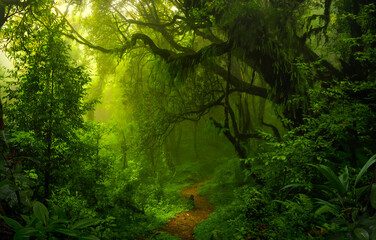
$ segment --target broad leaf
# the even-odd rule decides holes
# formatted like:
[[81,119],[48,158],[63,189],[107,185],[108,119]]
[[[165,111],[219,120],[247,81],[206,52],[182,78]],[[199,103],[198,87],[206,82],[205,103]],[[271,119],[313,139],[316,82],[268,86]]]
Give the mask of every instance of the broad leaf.
[[29,216],[25,215],[21,215],[22,219],[23,218],[27,225],[29,224],[31,220]]
[[80,232],[74,230],[62,228],[58,228],[54,229],[54,231],[65,235],[74,237],[78,237],[80,236]]
[[86,240],[101,240],[99,238],[93,235],[84,235],[79,237],[81,238],[79,239]]
[[374,228],[371,233],[370,238],[372,240],[376,239],[376,228]]
[[331,208],[336,212],[338,212],[342,209],[338,206],[333,204],[321,199],[316,199],[316,201],[318,204],[325,205]]
[[0,215],[1,218],[5,221],[7,225],[11,227],[13,230],[17,231],[23,227],[21,224],[14,220],[10,218],[3,216]]
[[39,220],[46,226],[47,226],[49,217],[48,208],[47,210],[46,206],[41,203],[37,201],[34,203],[33,210],[34,214],[37,218]]
[[369,227],[376,227],[376,215],[372,216],[368,216],[370,215],[367,213],[365,213],[357,219],[357,223],[360,225],[368,228]]
[[365,186],[358,188],[355,189],[355,196],[356,200],[360,199],[365,192],[369,187],[367,184],[366,186]]
[[370,201],[371,205],[375,210],[376,208],[376,183],[373,183],[371,187]]
[[348,191],[349,181],[349,172],[347,167],[346,165],[344,173],[342,174],[338,177],[341,183],[345,188],[345,191]]
[[280,189],[283,190],[290,188],[307,187],[306,186],[308,185],[305,184],[296,183],[292,184],[289,184],[285,186],[282,188]]
[[324,165],[311,165],[310,163],[310,165],[315,167],[319,170],[321,174],[325,176],[329,182],[330,185],[342,196],[344,196],[346,192],[346,188],[345,187],[340,180],[332,170],[328,167]]
[[369,240],[369,234],[365,229],[361,228],[356,228],[354,231],[354,233],[357,239],[360,240]]
[[337,216],[339,215],[339,211],[332,206],[326,205],[324,205],[320,207],[315,211],[315,215],[320,215],[324,213],[328,213],[328,212],[333,214],[333,215]]
[[88,227],[93,225],[97,223],[97,220],[93,219],[83,219],[78,221],[71,227],[72,231],[74,229],[80,229]]
[[15,237],[14,235],[14,240],[24,240],[29,239],[33,236],[39,236],[43,237],[44,235],[39,232],[39,231],[34,228],[30,227],[25,227],[16,232]]
[[357,182],[360,180],[363,175],[368,169],[372,164],[376,162],[376,154],[374,155],[367,161],[358,174],[355,181],[354,186],[356,186]]
[[9,196],[13,194],[18,190],[17,186],[16,186],[11,182],[7,180],[5,180],[0,182],[0,199],[4,199],[4,200],[9,198]]

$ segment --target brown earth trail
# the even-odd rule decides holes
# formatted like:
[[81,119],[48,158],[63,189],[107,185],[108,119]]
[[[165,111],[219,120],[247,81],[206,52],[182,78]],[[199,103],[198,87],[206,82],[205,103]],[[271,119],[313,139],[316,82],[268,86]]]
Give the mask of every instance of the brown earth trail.
[[[197,195],[197,191],[206,181],[195,184],[189,187],[183,188],[181,192],[181,196],[187,199],[192,199],[193,195],[194,204],[194,208],[187,212],[183,212],[176,214],[174,218],[168,220],[168,223],[163,227],[152,232],[154,236],[161,232],[165,232],[176,236],[183,240],[195,240],[193,235],[195,226],[203,220],[207,219],[210,214],[214,211],[214,207],[206,198]],[[138,240],[147,239],[151,235],[144,237]]]
[[197,190],[207,181],[203,182],[197,183],[189,187],[183,189],[181,193],[182,197],[189,199],[191,198],[191,195],[193,195],[194,201],[194,209],[187,212],[183,212],[176,215],[173,219],[169,219],[167,224],[160,231],[169,233],[177,236],[183,240],[193,240],[195,239],[193,235],[195,226],[200,222],[208,217],[214,210],[214,206],[205,198],[201,196],[197,195]]

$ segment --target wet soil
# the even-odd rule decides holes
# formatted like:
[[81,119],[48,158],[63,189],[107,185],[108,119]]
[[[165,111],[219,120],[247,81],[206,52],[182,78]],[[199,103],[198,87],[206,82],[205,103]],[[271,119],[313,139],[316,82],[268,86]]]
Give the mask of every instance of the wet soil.
[[[192,201],[192,197],[193,195],[194,208],[189,211],[180,213],[175,215],[174,218],[169,219],[167,224],[163,227],[154,231],[152,235],[154,235],[155,236],[162,232],[165,232],[176,236],[183,240],[195,240],[194,235],[194,229],[199,222],[208,218],[208,217],[214,210],[214,205],[210,204],[209,200],[204,197],[198,195],[197,191],[206,181],[200,182],[188,187],[182,189],[181,196]],[[151,236],[151,235],[138,239],[146,239]]]
[[182,197],[188,199],[192,198],[191,195],[193,196],[194,202],[194,208],[187,212],[183,212],[176,215],[173,219],[169,219],[168,222],[160,231],[169,233],[177,236],[183,240],[193,240],[195,239],[193,235],[195,226],[200,222],[208,217],[214,210],[214,205],[210,204],[209,200],[201,196],[197,195],[197,190],[207,181],[203,182],[197,183],[189,187],[183,189],[181,193]]

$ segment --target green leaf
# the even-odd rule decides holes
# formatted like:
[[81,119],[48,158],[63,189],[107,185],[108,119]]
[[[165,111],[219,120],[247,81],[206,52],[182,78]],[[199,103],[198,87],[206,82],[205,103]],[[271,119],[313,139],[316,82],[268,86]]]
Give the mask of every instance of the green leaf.
[[358,188],[355,189],[355,196],[356,200],[360,199],[364,193],[369,187],[367,184],[366,186],[365,186]]
[[308,186],[305,184],[296,183],[292,184],[289,184],[280,189],[283,190],[284,190],[288,188],[293,188],[304,187]]
[[80,229],[88,227],[93,225],[97,223],[97,220],[93,219],[83,219],[78,221],[71,227],[72,231],[74,229]]
[[100,240],[100,239],[93,235],[89,235],[85,233],[82,233],[78,231],[70,229],[57,228],[53,231],[69,236],[76,237],[81,240]]
[[369,234],[365,229],[361,228],[356,228],[354,231],[354,233],[357,239],[360,240],[369,240]]
[[53,219],[55,220],[50,220],[49,224],[52,225],[58,225],[65,224],[69,224],[70,222],[69,220],[61,219]]
[[376,228],[374,228],[371,233],[370,238],[372,240],[376,239]]
[[8,199],[10,195],[14,194],[17,190],[18,188],[14,184],[7,180],[5,180],[0,182],[0,199]]
[[80,232],[69,229],[57,228],[53,230],[56,232],[61,233],[65,235],[74,237],[78,237],[80,236]]
[[101,240],[99,238],[93,235],[84,235],[79,237],[81,238],[79,239],[88,240]]
[[368,169],[372,164],[376,162],[376,154],[374,155],[367,161],[358,174],[356,178],[354,186],[358,185],[357,184],[357,183],[363,175]]
[[27,225],[30,223],[30,217],[26,215],[21,215],[22,219],[23,218]]
[[311,164],[309,165],[313,166],[319,170],[321,174],[325,176],[329,182],[330,185],[342,196],[344,196],[346,192],[346,188],[345,185],[343,185],[341,181],[332,170],[328,167],[324,165],[315,165]]
[[373,183],[371,187],[370,201],[371,205],[375,210],[376,208],[376,183]]
[[336,216],[340,215],[339,214],[339,211],[338,211],[334,208],[332,206],[324,205],[320,207],[315,211],[315,216],[320,215],[324,213],[331,213]]
[[341,208],[338,206],[333,204],[321,199],[316,199],[317,203],[323,205],[325,205],[333,209],[334,211],[339,213],[339,212]]
[[37,201],[34,203],[33,210],[34,214],[37,218],[39,220],[46,226],[47,226],[49,217],[48,208],[47,210],[46,206],[41,203]]
[[30,227],[25,227],[16,232],[16,234],[14,236],[14,240],[24,240],[29,239],[33,236],[43,236],[39,231],[34,228]]
[[14,230],[17,231],[23,227],[21,224],[14,220],[10,218],[3,216],[0,215],[0,216],[7,224],[9,226]]
[[339,176],[339,179],[341,183],[345,188],[346,193],[348,191],[349,181],[349,172],[347,167],[346,165],[344,173]]

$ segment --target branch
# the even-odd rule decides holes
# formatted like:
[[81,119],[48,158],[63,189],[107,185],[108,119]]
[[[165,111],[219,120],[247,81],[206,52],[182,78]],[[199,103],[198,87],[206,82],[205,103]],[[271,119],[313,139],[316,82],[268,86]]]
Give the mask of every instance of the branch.
[[[113,8],[121,18],[125,22],[129,24],[134,24],[136,25],[149,27],[161,33],[162,35],[171,46],[180,51],[182,51],[188,53],[193,53],[194,51],[177,43],[166,30],[166,27],[169,26],[174,25],[178,19],[181,20],[185,20],[185,18],[178,15],[175,15],[171,21],[167,23],[163,24],[150,22],[144,22],[136,20],[126,18],[118,9],[114,8]],[[159,18],[157,20],[159,23]]]
[[157,47],[153,40],[151,38],[144,34],[140,33],[135,33],[137,34],[133,34],[131,38],[131,46],[133,46],[136,44],[137,40],[141,40],[145,43],[144,44],[148,45],[153,53],[161,57],[167,62],[171,61],[171,58],[176,55],[174,52],[164,49]]
[[71,39],[76,41],[81,44],[93,49],[100,51],[104,53],[110,53],[121,52],[121,50],[119,49],[107,49],[100,46],[94,45],[89,42],[85,39],[84,40],[80,40],[80,39],[71,34],[63,33],[63,35]]
[[63,35],[73,40],[77,41],[77,42],[86,46],[93,49],[100,51],[104,53],[110,53],[119,52],[119,49],[107,49],[100,46],[95,45],[91,43],[78,33],[70,23],[60,11],[57,7],[54,7],[55,11],[60,15],[61,15],[64,21],[69,26],[71,30],[77,37],[76,37],[72,34],[64,33],[63,31]]
[[[253,95],[258,96],[263,98],[267,98],[268,96],[267,90],[264,88],[252,85],[246,82],[239,79],[231,74],[229,79],[228,80],[231,85],[235,87],[236,88],[231,91],[236,92],[244,92]],[[227,74],[227,70],[224,69],[224,68],[217,64],[211,62],[209,63],[204,63],[209,69],[214,71],[217,74],[221,76],[225,79],[226,79]]]
[[181,16],[177,15],[175,15],[171,21],[167,23],[162,24],[156,23],[149,23],[127,18],[117,9],[115,7],[114,9],[119,15],[123,20],[123,21],[127,23],[132,24],[149,27],[154,29],[157,28],[162,28],[174,25],[175,24],[177,20],[185,20],[185,18]]
[[[218,56],[222,55],[226,53],[230,47],[228,43],[223,42],[219,43],[214,43],[201,49],[197,53],[191,54],[184,53],[178,54],[175,53],[166,49],[159,48],[150,37],[142,33],[137,33],[132,35],[131,40],[131,44],[122,48],[116,49],[107,49],[93,44],[88,41],[77,32],[69,22],[65,19],[66,22],[71,29],[78,37],[77,38],[71,34],[63,34],[66,36],[77,41],[78,42],[89,47],[100,51],[106,53],[122,52],[128,49],[136,44],[137,40],[141,40],[144,44],[149,46],[152,52],[156,55],[162,57],[165,61],[169,63],[173,62],[178,63],[179,67],[191,67],[195,63],[199,63],[203,61],[206,57],[213,56]],[[265,98],[267,98],[267,90],[264,88],[253,86],[246,82],[242,81],[231,75],[229,79],[231,85],[238,89],[238,91],[244,92]],[[204,63],[210,65],[209,69],[213,69],[217,74],[223,77],[227,76],[227,71],[223,68],[217,64],[211,63]]]
[[313,34],[319,34],[317,33],[323,32],[327,41],[328,38],[327,35],[326,36],[328,25],[329,27],[330,19],[330,12],[332,1],[333,0],[325,0],[325,4],[324,13],[322,14],[315,14],[310,16],[307,20],[307,24],[310,25],[312,21],[318,18],[324,20],[324,24],[322,27],[312,28],[302,36],[305,40]]
[[261,135],[258,133],[248,133],[246,134],[243,133],[239,134],[239,139],[241,140],[245,140],[253,138],[258,139],[263,139]]
[[279,132],[278,128],[271,124],[268,124],[263,121],[263,118],[261,123],[266,126],[271,128],[274,134],[278,141],[279,141],[281,140],[281,136]]
[[0,2],[0,6],[10,6],[8,5],[22,6],[27,5],[27,2],[22,2],[19,0],[1,0]]
[[199,108],[199,109],[186,112],[182,113],[181,115],[197,114],[201,114],[207,111],[213,107],[216,106],[223,106],[222,100],[224,99],[224,94],[214,101],[204,105]]

